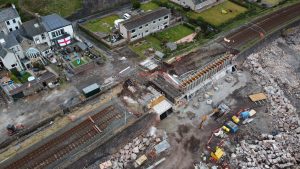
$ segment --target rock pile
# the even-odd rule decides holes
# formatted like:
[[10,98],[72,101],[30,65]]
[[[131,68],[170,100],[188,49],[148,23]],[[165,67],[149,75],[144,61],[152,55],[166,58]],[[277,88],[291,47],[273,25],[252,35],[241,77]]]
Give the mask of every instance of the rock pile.
[[276,77],[268,72],[268,67],[261,62],[260,57],[266,57],[259,54],[251,54],[243,65],[253,73],[253,78],[257,83],[262,85],[270,100],[270,104],[268,110],[273,119],[272,123],[275,130],[280,133],[272,135],[265,134],[261,135],[257,140],[241,141],[237,147],[235,153],[231,154],[231,164],[243,168],[251,169],[252,168],[293,168],[300,163],[300,148],[299,144],[300,138],[300,134],[299,119],[297,115],[295,107],[290,102],[284,95],[284,93],[279,86],[278,81],[274,81]]
[[151,136],[151,134],[147,134],[146,136],[141,136],[137,137],[127,144],[121,149],[116,153],[111,156],[112,168],[115,169],[119,169],[128,168],[129,164],[131,164],[140,156],[145,153],[146,150],[153,147],[162,140],[157,136],[155,135]]

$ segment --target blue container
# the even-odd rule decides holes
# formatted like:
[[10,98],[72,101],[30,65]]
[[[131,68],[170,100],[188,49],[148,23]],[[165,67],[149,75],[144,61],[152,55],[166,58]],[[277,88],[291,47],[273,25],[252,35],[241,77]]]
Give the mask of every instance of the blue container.
[[225,126],[229,128],[231,133],[236,133],[238,129],[238,127],[234,122],[230,121],[226,122]]
[[244,120],[250,117],[250,115],[249,111],[245,111],[245,112],[240,113],[241,118]]

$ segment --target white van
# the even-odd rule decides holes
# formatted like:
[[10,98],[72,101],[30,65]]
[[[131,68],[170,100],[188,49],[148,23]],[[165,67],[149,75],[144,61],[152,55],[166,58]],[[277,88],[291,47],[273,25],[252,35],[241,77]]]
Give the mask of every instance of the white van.
[[131,18],[131,15],[127,13],[126,12],[123,16],[124,19],[127,20]]

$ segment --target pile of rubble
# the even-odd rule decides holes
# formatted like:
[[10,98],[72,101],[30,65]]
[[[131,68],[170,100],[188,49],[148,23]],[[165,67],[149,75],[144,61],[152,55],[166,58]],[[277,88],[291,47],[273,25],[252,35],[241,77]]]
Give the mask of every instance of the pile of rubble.
[[164,140],[166,136],[162,136],[162,135],[166,134],[161,131],[156,130],[155,132],[160,134],[153,134],[149,133],[145,136],[141,135],[142,136],[137,137],[127,144],[121,149],[116,153],[112,155],[111,156],[110,160],[112,164],[112,168],[115,169],[120,169],[127,168],[134,165],[134,161],[141,156],[146,153],[146,151],[152,148],[159,143],[163,138]]
[[257,84],[261,84],[268,96],[270,103],[268,110],[273,119],[272,123],[274,127],[274,131],[273,135],[265,134],[261,135],[257,140],[242,141],[236,148],[235,153],[231,154],[231,164],[238,166],[241,168],[287,168],[293,166],[295,166],[300,163],[300,145],[299,147],[300,134],[299,119],[296,112],[296,109],[285,96],[278,84],[280,80],[275,81],[278,77],[268,72],[268,66],[264,65],[261,60],[262,56],[265,59],[268,55],[262,55],[264,52],[250,55],[243,65],[253,73],[253,77]]

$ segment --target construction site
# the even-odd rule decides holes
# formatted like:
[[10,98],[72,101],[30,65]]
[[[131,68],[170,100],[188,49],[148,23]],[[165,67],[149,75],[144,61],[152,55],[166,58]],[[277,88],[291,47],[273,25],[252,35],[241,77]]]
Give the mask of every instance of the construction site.
[[[272,36],[266,37],[256,44],[256,48],[249,48],[246,52],[239,49],[240,45],[248,42],[246,35],[261,36],[254,31],[251,35],[247,33],[251,29],[244,29],[245,33],[234,33],[226,38],[231,39],[237,38],[233,44],[222,40],[211,43],[193,52],[167,63],[163,63],[155,69],[150,70],[139,69],[128,78],[115,84],[111,88],[103,89],[96,83],[83,89],[83,93],[75,93],[67,97],[76,97],[76,104],[66,107],[61,106],[59,111],[54,113],[51,118],[45,118],[41,125],[37,124],[32,128],[21,125],[10,125],[6,127],[8,139],[0,143],[0,168],[7,169],[23,169],[62,168],[75,169],[79,168],[102,169],[144,168],[149,169],[210,169],[226,168],[237,169],[286,168],[297,169],[300,165],[300,120],[300,26],[292,26],[279,30]],[[292,15],[284,15],[283,19],[299,14],[297,10],[300,5],[294,6]],[[266,30],[276,27],[260,21]]]

